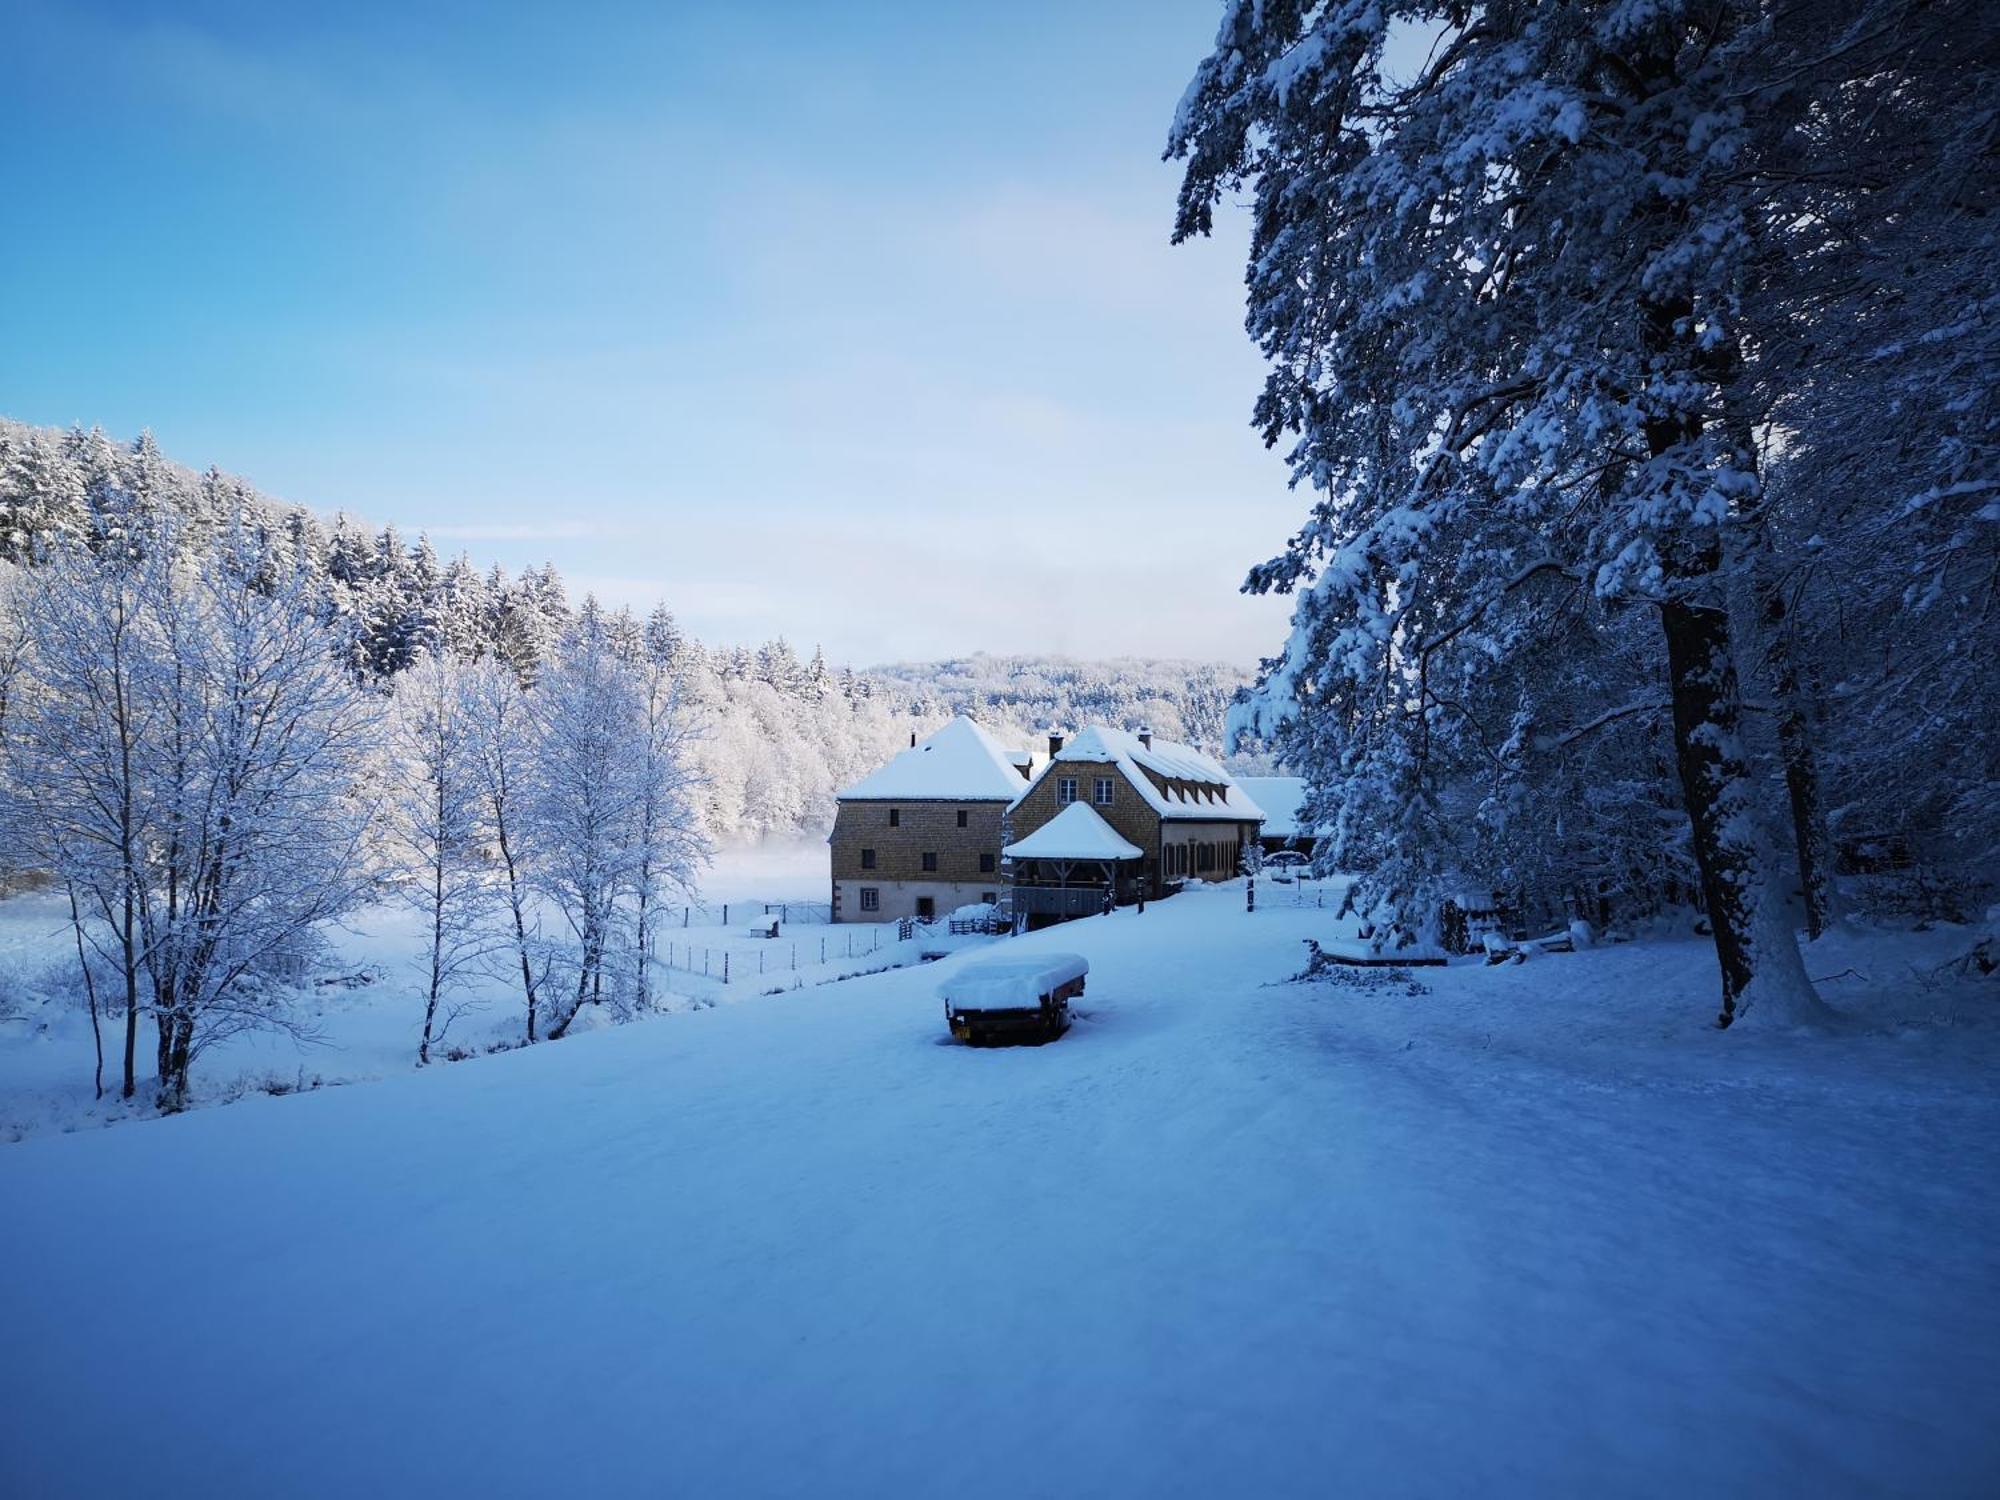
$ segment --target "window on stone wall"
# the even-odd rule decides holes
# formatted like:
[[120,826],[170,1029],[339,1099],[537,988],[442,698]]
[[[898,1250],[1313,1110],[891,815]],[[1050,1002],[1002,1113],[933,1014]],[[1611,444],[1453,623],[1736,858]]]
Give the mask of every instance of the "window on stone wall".
[[980,900],[983,904],[992,905],[997,904],[997,892],[989,891],[983,891],[980,896]]
[[863,848],[861,852],[861,868],[871,870],[876,868],[876,851],[871,848]]
[[922,869],[926,872],[936,872],[938,868],[938,855],[934,852],[923,852],[922,857]]
[[1057,801],[1059,805],[1073,803],[1077,800],[1078,790],[1078,782],[1076,778],[1070,777],[1063,777],[1058,779],[1057,788]]
[[1112,778],[1106,777],[1095,778],[1094,801],[1098,806],[1109,806],[1113,804],[1115,783]]
[[980,854],[980,863],[979,868],[981,873],[989,873],[995,870],[995,855],[990,852]]
[[957,812],[956,820],[958,828],[964,828],[968,826],[968,811],[960,808]]
[[868,912],[879,911],[880,905],[880,893],[878,888],[860,888],[860,909]]
[[896,808],[890,808],[888,812],[888,826],[897,828],[900,824],[900,809]]

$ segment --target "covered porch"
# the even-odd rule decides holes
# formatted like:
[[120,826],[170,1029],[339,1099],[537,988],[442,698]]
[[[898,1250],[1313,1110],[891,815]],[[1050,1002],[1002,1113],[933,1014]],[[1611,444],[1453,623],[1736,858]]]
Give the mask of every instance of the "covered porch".
[[1073,803],[1040,829],[1003,849],[1016,923],[1033,928],[1100,913],[1145,898],[1144,851],[1116,832],[1097,812],[1082,803]]

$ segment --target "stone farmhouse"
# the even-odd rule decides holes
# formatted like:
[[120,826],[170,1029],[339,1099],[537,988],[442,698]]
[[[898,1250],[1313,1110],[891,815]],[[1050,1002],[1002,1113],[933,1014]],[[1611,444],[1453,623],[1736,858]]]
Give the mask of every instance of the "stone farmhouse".
[[971,719],[961,715],[927,738],[917,741],[839,796],[831,846],[833,922],[878,922],[911,917],[930,919],[971,903],[998,903],[1004,890],[1000,865],[1003,818],[1035,769],[1029,751],[1007,748]]
[[1147,729],[1131,732],[1092,726],[1069,740],[1051,735],[1048,762],[1007,808],[1004,855],[1016,923],[1035,927],[1164,894],[1186,881],[1223,881],[1239,874],[1245,849],[1257,840],[1264,812],[1217,762],[1187,746],[1157,741]]

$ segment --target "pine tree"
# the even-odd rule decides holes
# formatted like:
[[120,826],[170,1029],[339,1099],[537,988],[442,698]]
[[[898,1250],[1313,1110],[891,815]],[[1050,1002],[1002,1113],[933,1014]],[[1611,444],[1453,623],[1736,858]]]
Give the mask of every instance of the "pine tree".
[[[1428,740],[1483,733],[1432,675],[1469,636],[1493,645],[1511,633],[1506,616],[1564,586],[1652,604],[1660,620],[1680,785],[1722,977],[1722,1025],[1755,982],[1772,1010],[1803,1019],[1818,1009],[1770,882],[1756,770],[1745,746],[1738,649],[1730,612],[1738,534],[1756,522],[1761,485],[1752,411],[1729,401],[1744,338],[1741,301],[1751,261],[1750,196],[1739,175],[1746,112],[1732,97],[1761,35],[1748,8],[1670,2],[1651,6],[1500,4],[1446,13],[1431,60],[1406,83],[1381,66],[1391,28],[1434,24],[1439,8],[1426,4],[1232,5],[1174,123],[1169,152],[1188,161],[1175,239],[1208,232],[1214,202],[1242,182],[1254,185],[1250,328],[1273,365],[1256,416],[1268,442],[1291,434],[1293,473],[1319,497],[1287,554],[1251,571],[1250,589],[1300,593],[1290,644],[1266,679],[1259,727],[1315,719],[1294,737],[1322,794],[1342,773],[1343,718],[1379,723],[1370,772],[1420,820],[1389,840],[1421,860],[1433,798]],[[1436,904],[1440,871],[1387,893],[1406,916]]]
[[89,513],[83,480],[58,443],[39,430],[29,430],[19,438],[0,432],[0,559],[23,564],[33,562],[68,543],[82,539],[89,532]]

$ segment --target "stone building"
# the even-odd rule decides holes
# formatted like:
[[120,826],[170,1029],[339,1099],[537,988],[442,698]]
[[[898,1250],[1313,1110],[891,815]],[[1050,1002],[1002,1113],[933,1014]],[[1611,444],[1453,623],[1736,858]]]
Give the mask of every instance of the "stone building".
[[[1244,849],[1257,839],[1264,812],[1215,761],[1186,746],[1154,740],[1150,732],[1091,727],[1069,740],[1051,735],[1048,762],[1028,786],[1019,791],[1006,812],[1005,851],[1014,918],[1027,927],[1161,895],[1187,881],[1225,881],[1239,873]],[[1081,806],[1090,816],[1071,813]]]
[[831,846],[832,919],[836,922],[871,922],[940,916],[967,904],[999,902],[1003,889],[999,866],[1002,824],[1008,806],[1023,789],[1033,768],[1030,753],[1006,747],[968,717],[959,716],[924,740],[917,741],[839,796]]

